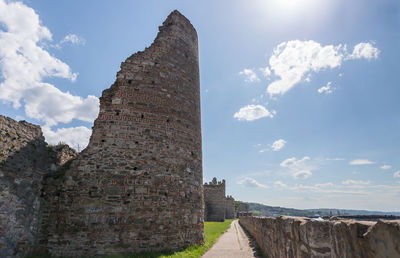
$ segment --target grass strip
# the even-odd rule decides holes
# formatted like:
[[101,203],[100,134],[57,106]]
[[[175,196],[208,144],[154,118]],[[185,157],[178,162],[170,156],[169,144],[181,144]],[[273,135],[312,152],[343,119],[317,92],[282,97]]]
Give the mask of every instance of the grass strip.
[[121,255],[114,255],[104,256],[104,258],[184,258],[195,258],[200,257],[208,251],[212,247],[220,235],[221,235],[229,229],[230,225],[233,221],[232,219],[221,222],[205,222],[204,225],[205,237],[205,241],[204,245],[200,245],[190,246],[180,251],[174,252],[145,253],[141,254]]

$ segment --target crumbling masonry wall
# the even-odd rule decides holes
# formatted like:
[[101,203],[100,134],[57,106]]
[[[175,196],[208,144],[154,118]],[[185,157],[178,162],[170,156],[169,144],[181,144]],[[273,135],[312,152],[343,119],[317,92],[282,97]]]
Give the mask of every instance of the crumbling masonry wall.
[[228,196],[226,197],[225,208],[226,206],[225,217],[227,219],[234,219],[235,217],[235,201],[233,197],[232,196]]
[[22,121],[18,122],[10,118],[6,117],[0,115],[0,257],[24,257],[34,249],[34,246],[37,241],[40,224],[42,183],[44,176],[58,173],[58,169],[62,166],[70,159],[76,155],[76,152],[65,145],[49,146],[45,143],[40,126],[35,125]]
[[180,12],[175,11],[170,14],[161,27],[153,44],[148,48],[129,57],[122,63],[115,82],[109,89],[104,90],[100,99],[100,112],[94,123],[93,132],[87,147],[77,158],[62,177],[49,177],[46,183],[45,197],[46,205],[41,235],[41,243],[53,256],[90,256],[117,253],[134,253],[147,251],[170,250],[180,249],[189,245],[202,244],[204,240],[203,221],[202,157],[201,138],[199,69],[198,62],[198,41],[196,31],[189,21]]
[[226,203],[225,196],[225,180],[221,180],[223,181],[218,183],[216,177],[209,183],[204,183],[204,194],[205,214],[204,221],[225,221],[225,207]]
[[336,258],[371,257],[400,257],[400,221],[378,220],[378,222],[373,222],[349,220],[329,220],[319,221],[306,218],[282,216],[277,218],[267,217],[262,218],[258,217],[241,217],[240,222],[255,239],[262,251],[269,257],[275,258],[282,257],[294,258],[301,257],[329,257]]

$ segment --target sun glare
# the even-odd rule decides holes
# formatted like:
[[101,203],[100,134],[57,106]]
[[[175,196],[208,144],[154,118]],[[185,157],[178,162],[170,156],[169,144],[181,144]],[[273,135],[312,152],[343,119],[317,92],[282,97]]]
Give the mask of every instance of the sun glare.
[[271,4],[277,9],[282,12],[287,13],[301,13],[308,10],[309,11],[316,10],[320,7],[322,6],[323,2],[327,2],[328,1],[312,0],[270,0]]
[[284,9],[293,9],[297,7],[299,7],[299,5],[307,5],[307,2],[312,2],[312,0],[311,1],[303,0],[275,0],[277,6]]
[[327,14],[326,12],[331,8],[334,1],[328,0],[261,0],[257,1],[257,9],[262,12],[269,17],[277,21],[284,22],[290,22],[294,20],[300,19],[305,20],[303,19],[312,20],[322,18]]

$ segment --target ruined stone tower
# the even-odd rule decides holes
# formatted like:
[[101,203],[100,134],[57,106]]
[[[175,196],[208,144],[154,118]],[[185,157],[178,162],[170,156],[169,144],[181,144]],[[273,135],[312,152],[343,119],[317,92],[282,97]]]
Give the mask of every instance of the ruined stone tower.
[[170,249],[179,249],[189,245],[200,244],[204,242],[203,221],[202,155],[201,140],[200,101],[198,53],[198,43],[196,31],[189,21],[177,11],[173,11],[159,28],[159,32],[153,44],[148,48],[129,57],[122,63],[115,82],[109,89],[104,90],[100,99],[100,113],[94,124],[93,131],[88,147],[80,154],[63,176],[56,178],[48,178],[44,194],[46,201],[43,216],[41,245],[45,247],[52,255],[73,256],[152,251]]

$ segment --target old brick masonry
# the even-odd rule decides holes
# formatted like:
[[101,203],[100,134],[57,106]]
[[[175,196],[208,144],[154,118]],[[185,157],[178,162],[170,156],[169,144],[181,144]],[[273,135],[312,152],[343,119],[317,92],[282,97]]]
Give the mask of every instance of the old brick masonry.
[[41,244],[47,248],[52,255],[61,256],[76,256],[178,249],[190,245],[204,243],[203,224],[202,154],[201,141],[200,96],[197,32],[187,19],[175,10],[168,17],[161,27],[153,44],[143,52],[136,53],[122,63],[115,82],[110,89],[104,90],[100,102],[100,113],[94,124],[93,132],[88,146],[73,163],[63,178],[48,180],[45,188],[46,198]]

